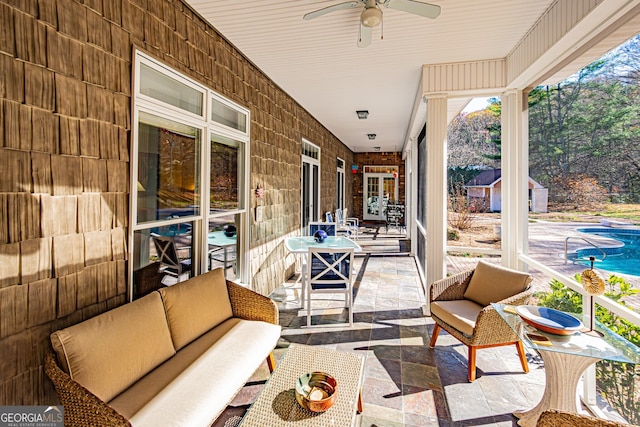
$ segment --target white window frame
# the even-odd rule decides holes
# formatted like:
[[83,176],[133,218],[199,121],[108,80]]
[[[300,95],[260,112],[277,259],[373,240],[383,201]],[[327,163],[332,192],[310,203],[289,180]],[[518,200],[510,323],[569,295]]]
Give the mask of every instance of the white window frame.
[[[320,212],[322,178],[321,177],[321,147],[303,138],[302,140],[301,169],[301,192],[300,196],[301,208],[301,225],[304,224],[304,206],[302,205],[304,198],[303,196],[305,189],[302,184],[304,163],[309,164],[312,172],[314,166],[318,166],[318,197],[314,206],[316,214],[318,220],[323,220],[321,210]],[[305,146],[310,146],[317,154],[317,158],[306,155],[304,150]],[[309,197],[313,197],[311,193]],[[312,221],[311,217],[310,215],[310,221]]]
[[[345,198],[345,162],[341,157],[337,157],[336,185],[341,189],[337,192],[336,209],[340,209],[344,212]],[[339,195],[343,196],[340,199]]]
[[[240,215],[238,231],[239,243],[237,258],[240,268],[237,272],[238,281],[248,283],[250,279],[249,250],[249,221],[248,208],[250,200],[249,180],[250,176],[250,111],[177,71],[139,50],[134,50],[134,74],[132,78],[132,140],[130,164],[130,199],[128,244],[129,260],[133,259],[134,243],[134,232],[154,227],[189,222],[194,222],[192,263],[195,275],[208,270],[208,249],[207,238],[209,219],[218,216]],[[138,166],[138,136],[140,111],[200,129],[200,176],[199,211],[197,215],[183,217],[171,220],[137,222],[137,208],[138,190],[137,186]],[[215,215],[210,214],[210,174],[211,138],[213,134],[235,140],[244,145],[244,157],[242,161],[242,188],[239,188],[241,207]],[[196,114],[140,93],[139,83],[141,63],[177,81],[202,93],[203,99],[202,115]],[[245,115],[245,133],[210,119],[211,104],[214,99]],[[134,296],[133,263],[129,262],[128,266],[129,288],[129,300]]]

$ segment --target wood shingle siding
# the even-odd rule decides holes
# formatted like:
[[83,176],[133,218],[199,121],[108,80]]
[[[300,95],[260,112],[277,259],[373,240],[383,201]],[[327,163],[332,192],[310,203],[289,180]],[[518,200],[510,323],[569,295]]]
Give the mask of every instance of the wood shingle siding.
[[[251,198],[250,215],[259,204],[264,208],[262,223],[251,222],[251,284],[259,293],[268,294],[295,270],[295,257],[287,256],[281,242],[283,236],[300,233],[301,141],[303,137],[322,148],[321,210],[335,210],[336,156],[344,159],[347,166],[353,163],[353,153],[180,0],[124,0],[120,1],[26,0],[15,2],[0,1],[0,355],[0,403],[7,405],[53,404],[57,401],[53,388],[43,374],[42,366],[50,332],[76,323],[127,302],[127,269],[131,143],[132,52],[136,47],[251,111],[251,178],[247,188],[265,187],[264,199]],[[352,199],[350,173],[347,177],[345,200]]]

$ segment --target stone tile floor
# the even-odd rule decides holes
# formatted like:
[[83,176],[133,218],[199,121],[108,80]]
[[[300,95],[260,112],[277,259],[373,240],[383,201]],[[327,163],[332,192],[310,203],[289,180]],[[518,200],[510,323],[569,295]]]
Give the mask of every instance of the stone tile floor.
[[[363,388],[364,411],[358,418],[358,425],[369,427],[398,426],[512,426],[517,424],[512,411],[533,407],[541,397],[544,386],[544,373],[541,360],[532,353],[529,357],[530,373],[523,374],[514,346],[479,350],[477,355],[478,379],[472,383],[467,382],[467,364],[466,347],[442,331],[434,350],[427,346],[434,323],[421,312],[425,301],[414,259],[407,256],[366,256],[357,257],[354,264],[358,273],[354,287],[354,326],[339,325],[347,319],[342,296],[330,301],[325,294],[311,304],[314,309],[313,323],[324,327],[305,328],[306,318],[300,310],[300,285],[295,276],[270,296],[279,303],[282,336],[274,356],[281,357],[290,343],[322,346],[340,351],[355,352],[366,355]],[[221,425],[232,416],[241,416],[254,399],[269,375],[265,363],[214,425]]]

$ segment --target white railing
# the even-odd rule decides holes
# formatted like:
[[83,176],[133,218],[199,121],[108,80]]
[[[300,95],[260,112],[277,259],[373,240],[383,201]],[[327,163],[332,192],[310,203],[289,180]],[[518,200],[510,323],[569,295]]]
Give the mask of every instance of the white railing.
[[[579,293],[583,296],[583,313],[587,316],[591,316],[591,309],[590,298],[584,298],[587,294],[582,285],[572,278],[557,272],[527,255],[522,254],[518,254],[518,258],[529,266],[541,271],[559,281],[572,290]],[[597,397],[596,384],[595,365],[593,365],[585,371],[583,378],[583,389],[581,397],[584,404],[596,415],[602,418],[607,418],[605,414],[601,412],[597,406]],[[640,313],[635,312],[604,296],[595,296],[593,299],[595,303],[607,309],[616,315],[635,325],[640,325]]]

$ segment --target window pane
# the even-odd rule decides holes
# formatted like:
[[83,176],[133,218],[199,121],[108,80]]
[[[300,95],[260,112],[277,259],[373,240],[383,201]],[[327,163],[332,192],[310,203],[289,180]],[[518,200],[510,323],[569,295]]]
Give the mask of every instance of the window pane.
[[210,271],[216,268],[224,268],[226,279],[233,280],[237,278],[239,273],[238,263],[242,259],[237,257],[238,252],[238,243],[241,236],[237,236],[240,229],[239,222],[241,217],[239,214],[218,216],[210,219],[209,223],[208,242],[208,266]]
[[212,213],[219,211],[234,210],[242,208],[243,171],[242,162],[244,158],[244,144],[230,139],[221,137],[216,135],[211,135],[211,153],[210,196],[211,199],[210,206]]
[[319,167],[316,165],[312,165],[312,198],[313,196],[312,206],[313,206],[310,217],[312,221],[319,221],[318,215],[319,197]]
[[417,221],[424,227],[426,227],[426,159],[427,161],[425,129],[422,130],[418,142],[418,148],[417,171],[418,175],[417,180]]
[[211,112],[211,120],[218,123],[231,128],[236,129],[242,132],[246,132],[247,115],[246,114],[231,107],[215,99],[212,99]]
[[196,128],[140,112],[138,137],[137,223],[139,223],[199,214],[199,197],[200,185],[199,181],[200,161],[200,130]]
[[164,227],[158,227],[134,232],[133,265],[134,271],[133,290],[135,300],[163,286],[168,286],[187,279],[193,275],[191,268],[192,246],[192,233],[193,221]]
[[307,227],[310,220],[310,211],[311,211],[309,190],[310,184],[310,164],[303,161],[302,176],[302,228]]
[[140,93],[154,98],[161,101],[179,108],[201,116],[203,113],[203,93],[168,76],[144,64],[140,64]]
[[305,156],[315,159],[319,159],[319,148],[312,144],[305,141],[303,141],[302,144],[302,154]]

